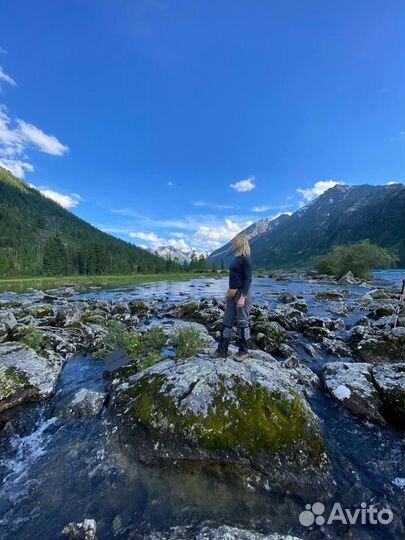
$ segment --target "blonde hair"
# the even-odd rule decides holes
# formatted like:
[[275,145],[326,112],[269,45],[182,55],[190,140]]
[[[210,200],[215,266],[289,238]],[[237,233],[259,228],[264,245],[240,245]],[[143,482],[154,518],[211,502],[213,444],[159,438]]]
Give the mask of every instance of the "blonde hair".
[[251,255],[251,251],[247,236],[242,235],[238,235],[233,239],[232,243],[234,248],[238,255],[245,256],[249,256]]

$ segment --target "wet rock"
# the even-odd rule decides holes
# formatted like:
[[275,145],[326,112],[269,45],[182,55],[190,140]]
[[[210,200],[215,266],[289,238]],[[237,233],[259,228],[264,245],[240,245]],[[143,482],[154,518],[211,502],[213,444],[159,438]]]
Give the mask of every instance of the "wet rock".
[[332,332],[326,328],[319,326],[309,326],[303,332],[305,336],[311,339],[318,341],[322,341],[326,338],[332,340],[333,336]]
[[7,310],[5,311],[0,311],[0,342],[3,341],[10,335],[17,325],[17,321],[14,315],[11,311]]
[[380,393],[384,406],[384,410],[387,416],[403,426],[405,426],[405,363],[387,365],[373,367],[373,375],[376,387]]
[[229,540],[300,540],[299,538],[289,535],[280,535],[276,533],[264,534],[252,531],[246,529],[242,529],[225,525],[223,525],[217,528],[213,528],[205,526],[194,532],[188,528],[175,527],[169,531],[163,533],[155,532],[143,537],[143,540]]
[[356,278],[355,278],[352,272],[353,271],[349,271],[345,274],[338,280],[339,284],[344,284],[353,285],[358,283],[360,281]]
[[74,395],[72,400],[68,405],[64,411],[64,415],[70,417],[90,418],[96,416],[102,408],[106,398],[106,392],[89,390],[90,389],[82,388]]
[[317,292],[315,296],[318,300],[323,301],[343,301],[344,299],[344,295],[336,291],[320,291],[322,292]]
[[259,347],[269,353],[278,351],[281,344],[286,338],[286,332],[282,326],[278,322],[259,319],[253,323],[252,330],[252,334],[256,337],[256,341]]
[[403,352],[404,344],[395,338],[389,339],[385,336],[381,335],[379,336],[371,337],[367,336],[362,340],[358,344],[354,351],[360,359],[364,362],[375,364],[378,363],[389,363],[400,362],[403,357]]
[[330,354],[340,357],[349,357],[352,355],[352,351],[344,341],[337,339],[323,338],[322,343],[326,351]]
[[38,355],[35,351],[28,349],[17,343],[5,343],[0,345],[0,412],[27,401],[40,400],[50,397],[54,392],[56,383],[62,367],[62,362],[60,358],[57,362],[52,362],[45,358]]
[[62,534],[68,536],[69,540],[96,540],[96,530],[97,528],[95,519],[85,519],[83,522],[77,523],[72,522],[65,526],[62,531]]
[[342,301],[340,302],[331,302],[328,308],[328,311],[336,315],[347,316],[351,311],[351,309]]
[[278,297],[278,301],[284,303],[289,304],[294,302],[298,300],[297,296],[290,292],[290,291],[286,291],[281,293],[280,294]]
[[304,349],[311,357],[315,357],[318,354],[319,350],[319,345],[304,344]]
[[383,404],[378,391],[374,385],[373,378],[372,368],[371,364],[357,363],[334,362],[325,365],[323,371],[325,386],[332,396],[335,399],[354,414],[375,423],[386,426],[386,422],[382,414]]
[[250,360],[239,364],[230,358],[225,361],[214,357],[213,348],[184,361],[166,360],[128,378],[114,380],[111,411],[126,450],[138,459],[150,463],[185,461],[209,468],[219,463],[235,473],[235,478],[243,481],[254,472],[256,486],[298,494],[319,493],[330,488],[330,470],[319,419],[313,413],[300,386],[285,368],[264,352],[252,351]]
[[274,310],[269,313],[269,319],[279,323],[284,329],[289,330],[298,330],[304,317],[303,312],[289,304],[278,306],[275,310]]
[[143,317],[149,314],[150,310],[150,305],[146,302],[142,300],[134,300],[136,299],[129,301],[129,306],[131,314],[134,315],[143,316]]

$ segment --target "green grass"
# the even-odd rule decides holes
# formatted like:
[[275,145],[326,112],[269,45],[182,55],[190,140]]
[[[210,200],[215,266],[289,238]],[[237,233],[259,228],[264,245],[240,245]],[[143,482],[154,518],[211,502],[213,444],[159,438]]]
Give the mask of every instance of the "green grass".
[[172,339],[173,344],[176,349],[176,358],[181,359],[185,359],[193,356],[199,352],[203,347],[207,345],[206,341],[198,329],[191,326],[190,327],[180,328]]
[[226,274],[216,274],[208,272],[204,274],[188,273],[172,273],[150,274],[122,275],[113,275],[73,276],[26,278],[0,279],[0,292],[5,291],[11,291],[22,292],[30,288],[43,289],[72,285],[93,286],[100,286],[103,288],[134,285],[142,283],[164,281],[186,281],[201,277],[220,277]]

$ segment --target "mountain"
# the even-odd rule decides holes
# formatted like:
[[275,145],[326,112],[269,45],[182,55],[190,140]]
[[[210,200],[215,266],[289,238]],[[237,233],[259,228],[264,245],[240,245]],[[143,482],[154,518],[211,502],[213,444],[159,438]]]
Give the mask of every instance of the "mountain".
[[111,236],[92,226],[44,196],[38,191],[15,177],[5,169],[0,166],[0,276],[27,276],[71,274],[127,274],[135,272],[157,272],[165,270],[167,265],[161,258],[145,250]]
[[194,249],[184,251],[169,245],[162,245],[153,250],[153,253],[167,260],[170,259],[173,261],[176,261],[181,264],[187,263],[187,264],[191,262],[193,256],[199,259],[202,255],[204,259],[207,257],[207,253]]
[[[356,242],[367,239],[380,246],[388,249],[397,256],[401,266],[405,265],[405,187],[402,183],[383,186],[366,185],[357,186],[337,185],[325,192],[316,199],[291,215],[283,215],[271,221],[263,220],[252,225],[241,232],[251,238],[252,260],[256,267],[263,267],[268,269],[304,267],[310,265],[314,257],[327,253],[336,245]],[[216,265],[227,264],[232,255],[231,242],[210,254],[208,262]]]

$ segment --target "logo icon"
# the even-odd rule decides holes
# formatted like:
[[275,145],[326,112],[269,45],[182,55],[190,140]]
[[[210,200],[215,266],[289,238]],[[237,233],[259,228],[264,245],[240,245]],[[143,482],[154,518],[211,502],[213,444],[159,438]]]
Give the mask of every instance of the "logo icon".
[[309,527],[315,523],[319,526],[324,525],[326,521],[322,514],[325,512],[325,507],[323,503],[319,502],[315,502],[314,504],[306,504],[304,511],[300,513],[299,518],[300,523],[304,526]]
[[379,509],[372,505],[368,506],[365,502],[361,503],[359,508],[354,509],[344,508],[339,502],[335,502],[329,514],[325,514],[325,505],[318,501],[312,504],[306,504],[304,509],[299,516],[299,521],[302,526],[306,527],[310,527],[315,524],[321,527],[326,524],[329,525],[335,522],[339,522],[346,525],[359,523],[363,524],[379,524],[386,525],[392,522],[393,518],[393,514],[390,508]]

